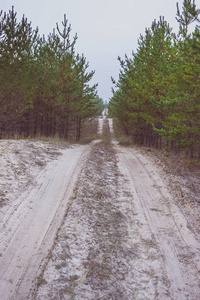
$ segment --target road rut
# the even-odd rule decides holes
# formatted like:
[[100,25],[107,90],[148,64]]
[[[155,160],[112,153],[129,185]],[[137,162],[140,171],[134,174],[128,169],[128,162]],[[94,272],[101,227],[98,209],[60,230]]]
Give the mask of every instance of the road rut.
[[71,300],[93,299],[148,300],[156,299],[198,300],[200,288],[199,238],[191,229],[183,213],[176,204],[164,179],[163,171],[138,150],[131,147],[125,148],[112,141],[113,129],[112,119],[101,118],[99,122],[99,129],[103,142],[96,143],[91,148],[87,158],[85,167],[82,169],[76,189],[76,196],[59,232],[57,242],[52,252],[52,257],[49,261],[43,273],[45,284],[40,286],[37,295],[36,300],[62,299]]
[[2,221],[3,226],[0,231],[0,241],[1,239],[0,251],[1,255],[0,260],[0,299],[4,300],[9,299],[16,300],[31,299],[31,290],[37,283],[37,277],[54,242],[56,233],[62,221],[67,208],[70,203],[70,198],[72,194],[74,185],[89,147],[79,146],[64,151],[62,157],[57,161],[50,163],[45,170],[40,173],[37,179],[37,183],[35,188],[31,187],[32,188],[22,195],[20,199],[15,206],[10,208]]
[[91,299],[150,300],[154,299],[171,300],[199,300],[200,288],[200,239],[196,232],[192,230],[189,220],[179,207],[166,182],[164,171],[152,160],[142,154],[139,148],[123,147],[112,141],[113,131],[113,121],[104,117],[99,120],[99,129],[98,133],[103,141],[97,141],[89,146],[78,146],[72,149],[67,149],[57,162],[50,163],[44,171],[40,173],[36,186],[25,193],[17,205],[10,207],[2,222],[3,226],[0,232],[1,243],[0,248],[1,257],[0,279],[0,287],[2,300],[49,300],[66,299],[87,300]]
[[[174,204],[173,199],[162,178],[162,175],[155,165],[137,151],[130,148],[116,147],[119,159],[121,171],[127,176],[132,194],[133,194],[134,202],[135,217],[141,225],[140,231],[141,239],[149,238],[153,241],[158,253],[160,252],[161,266],[160,272],[157,269],[156,280],[158,299],[198,299],[200,288],[199,274],[200,268],[199,254],[200,246],[198,239],[188,227],[186,219],[179,208]],[[163,279],[165,279],[166,284],[164,289]]]

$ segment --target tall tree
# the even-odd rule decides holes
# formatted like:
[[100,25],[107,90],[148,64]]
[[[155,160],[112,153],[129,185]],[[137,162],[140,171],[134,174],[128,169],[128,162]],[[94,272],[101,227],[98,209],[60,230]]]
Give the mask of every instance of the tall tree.
[[68,25],[68,21],[65,14],[62,31],[57,23],[57,34],[54,28],[53,33],[49,34],[47,38],[38,36],[38,29],[33,30],[31,25],[23,15],[21,22],[17,21],[16,14],[13,7],[8,14],[1,12],[0,15],[0,121],[0,131],[7,135],[12,135],[16,133],[27,136],[33,136],[37,134],[49,136],[56,134],[68,140],[70,131],[79,140],[82,120],[90,118],[92,113],[95,113],[93,100],[96,93],[96,85],[89,87],[89,82],[94,75],[94,71],[87,72],[88,64],[83,56],[75,55],[74,47],[77,39],[77,33],[70,42],[71,25]]
[[182,13],[181,13],[179,8],[179,4],[177,2],[177,15],[176,20],[178,21],[179,25],[179,32],[185,39],[188,33],[188,28],[190,24],[198,20],[198,17],[200,13],[200,10],[196,8],[195,0],[184,0],[182,8]]
[[[114,116],[119,118],[125,128],[126,132],[131,135],[136,143],[152,145],[158,147],[162,147],[162,138],[168,142],[163,142],[164,145],[171,143],[171,147],[177,151],[182,148],[189,152],[191,157],[200,150],[200,124],[199,120],[200,114],[200,97],[199,93],[200,61],[200,32],[198,15],[200,11],[196,8],[195,1],[183,1],[183,12],[181,13],[177,3],[177,19],[180,25],[179,36],[178,39],[163,17],[158,22],[154,21],[151,27],[145,30],[145,36],[140,35],[137,52],[133,54],[133,58],[129,60],[126,56],[124,61],[119,58],[121,69],[118,83],[113,82],[117,89],[114,93],[109,105],[109,110]],[[193,33],[189,34],[188,27],[193,21],[197,21],[197,25]]]
[[0,111],[1,125],[4,129],[6,125],[8,131],[15,127],[16,122],[31,103],[31,90],[26,89],[29,78],[30,66],[30,62],[32,58],[32,47],[36,39],[38,30],[32,30],[31,23],[28,22],[24,15],[20,23],[17,22],[16,13],[13,6],[8,14],[2,12],[2,17],[0,23],[0,71],[0,103],[1,101]]

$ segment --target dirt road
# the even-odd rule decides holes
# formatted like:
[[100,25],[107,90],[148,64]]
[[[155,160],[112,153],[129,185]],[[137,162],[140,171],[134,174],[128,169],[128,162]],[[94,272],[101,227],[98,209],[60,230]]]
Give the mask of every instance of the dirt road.
[[140,153],[132,148],[125,148],[109,142],[108,128],[113,129],[112,120],[100,119],[100,132],[103,133],[104,142],[94,145],[89,152],[85,166],[80,175],[74,200],[57,238],[57,244],[52,252],[52,256],[43,273],[44,284],[39,287],[36,298],[37,300],[58,299],[118,299],[122,300],[133,299],[141,300],[148,299],[187,299],[198,300],[200,289],[199,283],[200,275],[199,253],[200,247],[199,238],[190,228],[188,222],[180,209],[175,203],[165,182],[162,170]]
[[[200,256],[200,252],[199,236],[195,236],[193,232],[188,228],[188,224],[185,217],[182,213],[179,207],[176,206],[162,178],[162,173],[148,160],[138,152],[132,149],[122,148],[117,147],[117,150],[120,163],[119,165],[122,173],[126,176],[130,183],[130,190],[133,196],[134,202],[135,221],[140,225],[139,232],[140,240],[150,245],[146,252],[145,259],[149,265],[149,272],[154,278],[154,282],[156,291],[157,299],[198,299],[200,291]],[[159,263],[159,269],[155,262],[156,259]]]
[[27,190],[11,205],[7,207],[7,212],[1,220],[0,239],[0,300],[13,299],[31,299],[31,290],[37,283],[37,278],[41,271],[40,268],[44,263],[47,256],[54,242],[56,233],[62,221],[67,208],[70,204],[70,198],[72,195],[74,184],[79,173],[88,150],[87,147],[80,146],[63,151],[63,155],[58,160],[48,164],[46,168],[39,174],[35,184],[35,188],[32,186]]
[[154,299],[193,300],[199,299],[200,289],[200,238],[196,230],[193,230],[191,224],[198,224],[198,220],[192,219],[189,212],[195,209],[197,214],[198,208],[187,205],[188,216],[184,215],[166,183],[164,171],[138,149],[122,147],[112,141],[113,123],[111,119],[101,118],[99,122],[99,134],[103,141],[94,143],[89,146],[78,146],[72,149],[65,150],[59,160],[48,164],[46,168],[41,172],[37,182],[23,197],[17,205],[9,208],[2,221],[1,237],[0,277],[1,275],[0,291],[2,300],[56,300],[60,299],[73,300],[105,299],[126,300],[150,300]]

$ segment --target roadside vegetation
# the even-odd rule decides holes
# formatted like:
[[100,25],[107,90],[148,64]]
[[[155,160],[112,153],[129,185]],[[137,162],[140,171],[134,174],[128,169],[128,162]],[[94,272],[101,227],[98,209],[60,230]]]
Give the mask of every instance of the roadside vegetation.
[[[113,92],[113,96],[108,106],[110,116],[118,119],[125,133],[130,136],[133,142],[140,145],[146,145],[150,147],[170,149],[174,150],[178,153],[182,148],[190,158],[200,159],[200,47],[200,21],[199,17],[200,11],[196,6],[195,1],[189,0],[184,0],[182,10],[177,2],[177,13],[176,18],[179,24],[179,34],[173,33],[172,29],[163,16],[158,21],[154,20],[150,28],[146,28],[145,34],[139,36],[137,52],[133,53],[130,59],[126,54],[125,59],[118,58],[121,68],[118,83],[113,79],[114,87]],[[192,34],[190,27],[192,23],[196,26]]]
[[103,100],[98,97],[96,90],[97,84],[90,86],[90,81],[94,75],[94,71],[88,71],[89,64],[84,56],[75,53],[75,46],[77,39],[77,34],[71,39],[71,25],[69,25],[65,14],[62,24],[56,24],[56,29],[46,37],[39,35],[39,28],[33,29],[30,23],[24,15],[20,23],[17,19],[17,14],[13,8],[7,13],[0,10],[0,138],[20,136],[22,137],[49,136],[57,136],[66,139],[73,139],[80,140],[84,125],[101,113],[104,107]]

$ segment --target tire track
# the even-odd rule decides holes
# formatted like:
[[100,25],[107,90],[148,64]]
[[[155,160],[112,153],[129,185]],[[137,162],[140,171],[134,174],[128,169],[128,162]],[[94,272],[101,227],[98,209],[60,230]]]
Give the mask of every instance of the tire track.
[[44,262],[53,244],[56,233],[61,223],[71,196],[75,182],[82,166],[83,161],[88,151],[88,147],[82,146],[66,150],[58,163],[49,164],[47,169],[42,172],[35,188],[30,190],[30,194],[26,193],[26,196],[20,204],[13,212],[12,218],[6,219],[6,222],[0,232],[1,239],[0,276],[0,287],[1,299],[5,300],[30,299],[31,291],[35,286],[40,269]]
[[179,209],[174,203],[170,193],[162,179],[162,173],[145,156],[131,148],[116,147],[116,142],[111,143],[112,120],[101,119],[99,126],[103,131],[102,138],[104,142],[93,144],[87,158],[85,166],[82,170],[77,184],[73,202],[63,223],[50,259],[44,271],[43,276],[44,283],[39,288],[36,299],[40,300],[63,299],[70,300],[109,299],[124,300],[181,299],[197,300],[199,293],[199,242],[187,226],[187,221]]
[[200,271],[199,256],[200,245],[192,232],[188,229],[186,220],[177,206],[174,204],[170,194],[155,168],[147,159],[133,149],[117,147],[119,160],[123,171],[129,179],[130,184],[139,217],[139,218],[149,229],[156,243],[157,248],[160,252],[162,256],[162,261],[164,273],[163,275],[166,279],[168,283],[168,291],[163,294],[162,289],[158,291],[159,297],[163,299],[167,297],[170,299],[198,299],[200,278],[199,273]]

